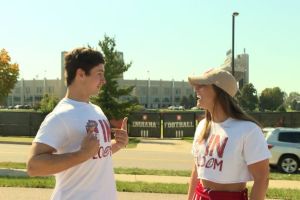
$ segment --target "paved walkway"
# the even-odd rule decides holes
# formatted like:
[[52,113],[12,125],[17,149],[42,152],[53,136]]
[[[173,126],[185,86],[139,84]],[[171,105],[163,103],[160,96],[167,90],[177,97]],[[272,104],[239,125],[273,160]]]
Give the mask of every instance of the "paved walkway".
[[[16,188],[0,187],[0,199],[3,200],[49,200],[52,192],[53,191],[52,189],[30,188]],[[122,192],[118,192],[118,199],[123,200],[154,200],[152,199],[159,200],[186,200],[186,195],[178,194],[168,194],[146,193],[138,193]]]

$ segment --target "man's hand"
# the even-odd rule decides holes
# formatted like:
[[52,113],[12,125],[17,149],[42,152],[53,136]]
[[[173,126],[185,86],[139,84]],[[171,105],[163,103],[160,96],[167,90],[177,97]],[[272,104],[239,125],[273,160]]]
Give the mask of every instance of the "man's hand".
[[88,159],[92,157],[97,154],[99,147],[99,142],[96,135],[93,132],[93,130],[89,130],[88,129],[87,134],[84,138],[81,144],[81,148],[80,151],[81,155],[87,158]]
[[121,129],[119,129],[113,128],[112,131],[114,134],[116,143],[115,144],[118,148],[119,149],[126,147],[127,143],[128,145],[128,141],[127,124],[128,119],[126,116],[123,120],[122,124]]

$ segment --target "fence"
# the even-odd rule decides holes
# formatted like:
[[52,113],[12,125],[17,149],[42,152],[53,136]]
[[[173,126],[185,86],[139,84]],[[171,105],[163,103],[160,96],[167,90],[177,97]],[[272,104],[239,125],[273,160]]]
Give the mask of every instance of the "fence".
[[[128,125],[128,132],[130,137],[147,137],[160,138],[193,137],[197,122],[204,117],[204,111],[196,112],[189,112],[179,111],[177,112],[166,112],[162,113],[156,112],[145,112],[133,113],[129,116]],[[5,136],[35,136],[38,129],[45,116],[44,114],[33,112],[0,112],[0,135]],[[265,127],[300,127],[300,112],[272,112],[268,113],[248,113],[252,116]]]
[[35,112],[0,112],[0,135],[5,136],[35,136],[36,133],[39,127],[45,116],[43,114]]

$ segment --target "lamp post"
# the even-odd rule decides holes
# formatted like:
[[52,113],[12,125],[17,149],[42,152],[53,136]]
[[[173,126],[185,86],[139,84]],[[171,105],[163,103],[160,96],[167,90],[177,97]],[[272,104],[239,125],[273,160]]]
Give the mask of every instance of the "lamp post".
[[239,15],[239,13],[237,12],[233,12],[232,17],[232,59],[231,63],[232,67],[232,74],[234,77],[235,73],[234,66],[235,68],[234,61],[234,46],[235,30],[235,17]]

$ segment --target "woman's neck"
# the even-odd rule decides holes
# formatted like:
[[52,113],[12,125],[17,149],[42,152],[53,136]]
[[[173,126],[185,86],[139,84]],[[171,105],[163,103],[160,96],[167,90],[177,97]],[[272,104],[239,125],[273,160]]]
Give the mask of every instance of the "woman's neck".
[[223,122],[227,119],[229,118],[228,114],[226,114],[222,108],[221,107],[221,106],[216,105],[214,109],[211,112],[210,110],[212,121],[213,121],[218,123]]

